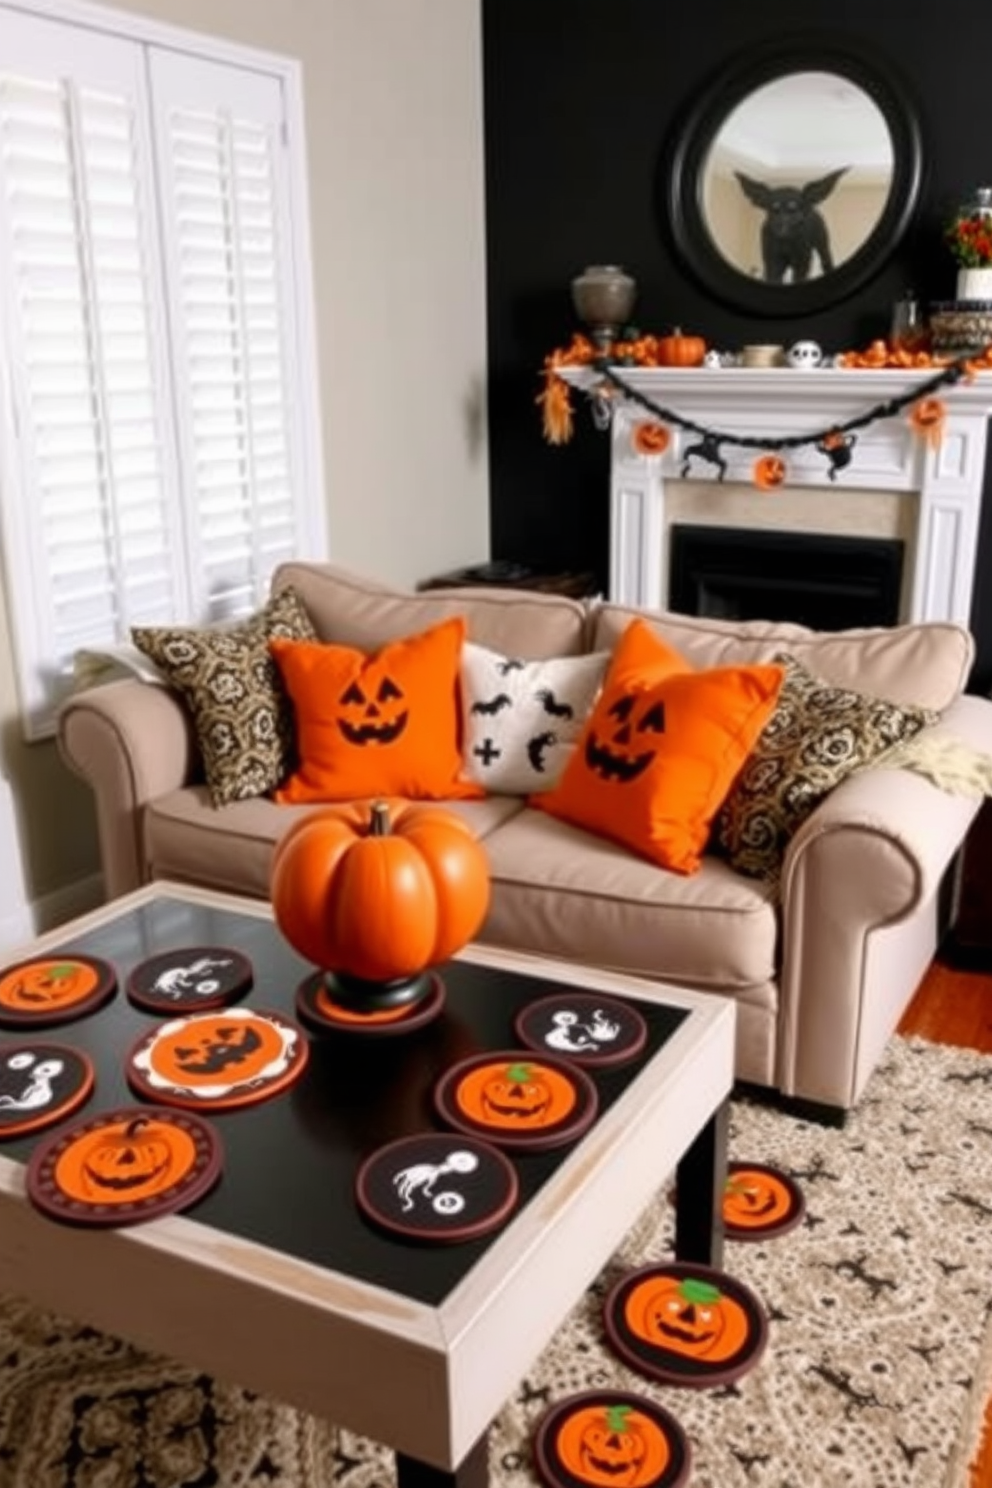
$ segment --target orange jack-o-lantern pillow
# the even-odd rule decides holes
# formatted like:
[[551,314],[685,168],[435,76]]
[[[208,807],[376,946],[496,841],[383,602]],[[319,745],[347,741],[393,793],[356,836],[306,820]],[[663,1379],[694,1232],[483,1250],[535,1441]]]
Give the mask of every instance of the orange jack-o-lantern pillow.
[[714,817],[773,710],[783,678],[783,668],[772,665],[732,666],[696,671],[641,619],[633,620],[616,647],[601,694],[556,789],[530,798],[530,804],[568,821],[623,843],[668,869],[687,874],[697,871]]
[[455,616],[417,634],[387,644],[371,656],[349,647],[314,642],[273,639],[269,645],[294,708],[299,766],[274,794],[281,803],[342,800],[384,794],[426,799],[480,796],[481,788],[461,780],[459,673],[465,624]]

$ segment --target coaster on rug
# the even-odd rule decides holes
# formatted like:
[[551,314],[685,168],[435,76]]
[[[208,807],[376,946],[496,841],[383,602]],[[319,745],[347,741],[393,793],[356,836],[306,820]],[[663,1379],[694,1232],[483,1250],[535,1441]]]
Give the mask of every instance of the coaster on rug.
[[332,997],[322,972],[318,971],[304,979],[298,988],[296,996],[296,1011],[301,1020],[314,1031],[362,1035],[384,1036],[405,1034],[425,1026],[436,1019],[445,1005],[446,993],[441,976],[431,973],[431,989],[424,998],[365,1013],[357,1011]]
[[233,949],[209,946],[179,948],[150,957],[133,968],[126,982],[127,997],[136,1005],[151,1012],[203,1011],[228,1005],[247,993],[253,985],[253,967],[246,956]]
[[168,1104],[193,1109],[226,1110],[262,1101],[290,1087],[302,1073],[308,1061],[309,1044],[303,1029],[278,1014],[234,1007],[225,1011],[202,1013],[168,1021],[141,1038],[128,1056],[126,1070],[128,1081],[139,1095]]
[[692,1263],[673,1262],[640,1268],[622,1277],[610,1292],[604,1305],[604,1324],[610,1344],[624,1361],[646,1376],[667,1384],[706,1387],[733,1383],[759,1362],[768,1340],[767,1314],[751,1289],[724,1272]]
[[222,1151],[219,1137],[212,1127],[193,1114],[146,1107],[130,1107],[106,1113],[47,1139],[30,1157],[26,1175],[27,1193],[34,1206],[54,1219],[85,1226],[125,1226],[190,1207],[212,1187],[221,1173]]
[[722,1208],[725,1234],[727,1238],[748,1241],[757,1241],[785,1234],[800,1224],[805,1213],[805,1200],[802,1190],[791,1176],[778,1168],[764,1164],[735,1161],[729,1163]]
[[560,1059],[543,1056],[537,1059],[522,1049],[474,1055],[449,1069],[435,1087],[435,1104],[440,1115],[451,1126],[470,1135],[479,1135],[505,1148],[549,1149],[576,1139],[592,1124],[599,1106],[596,1088],[585,1072]]
[[484,1235],[498,1227],[514,1209],[519,1189],[516,1171],[506,1157],[489,1143],[468,1136],[426,1132],[399,1139],[379,1149],[364,1162],[356,1178],[356,1196],[360,1209],[376,1223],[407,1238],[440,1242],[456,1242]]
[[633,1058],[643,1050],[647,1039],[647,1026],[641,1014],[628,1004],[612,998],[577,991],[538,999],[520,1010],[514,1024],[516,1034],[526,1046],[539,1052],[561,1055],[576,1063],[611,1067]]
[[59,957],[35,957],[13,964],[0,972],[0,1026],[47,1026],[80,1018],[100,1007],[114,995],[117,985],[116,971],[108,962],[96,957],[67,954]]
[[95,1075],[91,1060],[82,1052],[60,1044],[32,1041],[6,1045],[0,1051],[0,1140],[21,1136],[54,1124],[76,1111],[88,1099],[94,1087]]
[[619,1485],[623,1488],[680,1488],[689,1481],[691,1446],[681,1426],[669,1412],[645,1396],[613,1390],[592,1390],[556,1403],[541,1419],[534,1434],[534,1458],[541,1480],[550,1488],[602,1488],[606,1485]]

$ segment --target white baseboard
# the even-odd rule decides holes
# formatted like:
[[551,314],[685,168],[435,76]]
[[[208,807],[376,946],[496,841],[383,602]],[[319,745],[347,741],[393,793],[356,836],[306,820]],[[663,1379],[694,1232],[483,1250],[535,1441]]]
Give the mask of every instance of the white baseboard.
[[6,955],[28,945],[36,936],[102,904],[105,898],[101,874],[94,874],[53,891],[30,902],[26,902],[0,917],[0,954]]

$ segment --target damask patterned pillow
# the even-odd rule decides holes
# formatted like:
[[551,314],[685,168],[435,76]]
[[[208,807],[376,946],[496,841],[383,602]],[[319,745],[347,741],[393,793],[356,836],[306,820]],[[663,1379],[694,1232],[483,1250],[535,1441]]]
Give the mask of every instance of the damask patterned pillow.
[[849,774],[876,761],[889,749],[938,721],[939,714],[923,708],[895,704],[820,680],[789,654],[773,658],[786,669],[784,682],[774,711],[750,753],[716,819],[713,837],[735,869],[754,878],[777,879],[788,842],[818,804]]
[[277,667],[267,647],[270,637],[309,641],[317,638],[308,615],[294,589],[284,588],[250,619],[232,627],[206,629],[153,627],[134,627],[130,634],[135,645],[156,664],[190,707],[212,803],[217,806],[262,795],[278,786],[292,768],[294,733],[292,710]]

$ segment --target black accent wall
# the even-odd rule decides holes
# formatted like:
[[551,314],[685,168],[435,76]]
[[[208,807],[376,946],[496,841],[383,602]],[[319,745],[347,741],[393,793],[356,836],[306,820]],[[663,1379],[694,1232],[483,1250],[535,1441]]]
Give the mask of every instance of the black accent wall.
[[[543,357],[578,329],[570,299],[570,279],[588,263],[620,263],[640,285],[634,320],[642,330],[658,333],[674,325],[702,334],[717,347],[814,337],[830,352],[862,345],[888,330],[892,304],[909,285],[925,299],[953,298],[955,267],[940,240],[946,214],[977,185],[992,183],[992,137],[986,123],[992,11],[973,0],[945,0],[934,12],[917,12],[900,0],[750,0],[696,0],[679,7],[656,0],[482,0],[487,214],[492,556],[527,561],[543,568],[592,570],[605,587],[608,571],[608,437],[593,431],[585,408],[579,405],[575,439],[565,448],[545,445],[536,401]],[[746,49],[784,34],[821,37],[888,65],[918,111],[923,142],[923,179],[919,201],[907,234],[892,259],[850,298],[818,315],[761,322],[715,302],[679,267],[664,238],[655,206],[659,157],[713,75]],[[992,689],[992,595],[981,577],[992,569],[992,479],[987,475],[972,626],[979,646],[971,689]]]

